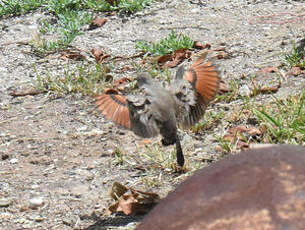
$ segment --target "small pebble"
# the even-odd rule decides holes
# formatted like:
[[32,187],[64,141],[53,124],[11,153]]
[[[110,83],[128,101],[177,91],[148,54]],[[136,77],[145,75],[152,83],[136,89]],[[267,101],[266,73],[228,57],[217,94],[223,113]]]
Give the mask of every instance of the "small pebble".
[[33,220],[37,222],[40,222],[44,220],[44,218],[42,216],[38,215],[34,215],[36,214],[26,217],[30,220]]
[[14,164],[18,163],[18,159],[16,158],[12,158],[10,161],[11,164]]
[[5,198],[1,198],[0,201],[0,207],[8,207],[11,203],[12,202],[11,199]]
[[78,131],[84,131],[88,129],[89,128],[85,125],[86,126],[82,126],[78,128]]
[[240,87],[239,92],[241,96],[250,96],[251,95],[251,91],[247,85],[244,85]]
[[41,197],[34,197],[36,198],[31,198],[29,201],[29,207],[33,209],[34,209],[43,205],[44,203],[43,198]]
[[4,213],[0,213],[0,220],[2,221],[6,221],[10,220],[14,218],[14,215],[8,212],[2,212]]

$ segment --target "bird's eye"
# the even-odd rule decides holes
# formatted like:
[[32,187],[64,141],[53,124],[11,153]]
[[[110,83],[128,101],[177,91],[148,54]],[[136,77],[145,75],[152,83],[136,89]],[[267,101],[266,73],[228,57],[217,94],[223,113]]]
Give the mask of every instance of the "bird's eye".
[[181,98],[183,95],[183,93],[181,92],[179,92],[175,94],[177,98]]

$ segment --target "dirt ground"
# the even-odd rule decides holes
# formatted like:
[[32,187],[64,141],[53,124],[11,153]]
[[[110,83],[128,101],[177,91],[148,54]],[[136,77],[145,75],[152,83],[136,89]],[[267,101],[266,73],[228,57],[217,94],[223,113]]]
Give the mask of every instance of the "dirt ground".
[[[40,74],[60,74],[68,66],[75,66],[78,62],[60,59],[59,53],[40,58],[33,53],[31,47],[21,43],[31,39],[37,30],[39,21],[45,15],[38,11],[23,16],[0,19],[0,183],[0,229],[91,229],[133,229],[141,217],[119,215],[105,216],[104,211],[111,202],[108,192],[114,180],[137,188],[147,188],[143,183],[143,179],[148,173],[138,164],[139,152],[152,151],[154,147],[141,145],[140,139],[127,130],[121,130],[112,123],[105,120],[95,111],[92,98],[78,95],[55,97],[48,94],[20,97],[12,97],[8,93],[35,85],[35,69]],[[223,47],[230,54],[228,58],[217,60],[222,78],[225,82],[252,74],[264,67],[280,65],[283,52],[291,50],[293,41],[298,41],[305,38],[305,7],[302,1],[264,1],[248,0],[212,1],[165,0],[154,3],[146,9],[131,16],[117,15],[107,16],[108,22],[102,27],[85,33],[77,38],[72,45],[82,50],[90,50],[95,47],[101,48],[112,55],[128,56],[136,53],[135,42],[139,40],[157,41],[165,37],[173,30],[186,34],[195,40],[211,44],[213,48]],[[190,162],[195,152],[199,158],[197,167],[204,167],[207,163],[203,162],[204,156],[216,154],[214,136],[223,134],[226,128],[216,123],[213,128],[205,133],[198,134],[183,132],[184,148],[189,148],[186,152],[186,156]],[[162,184],[151,186],[150,190],[164,196],[192,173],[179,175],[161,170]],[[281,87],[275,96],[284,97],[305,88],[305,77],[301,76],[284,78]],[[113,153],[118,146],[135,162],[117,164]],[[229,103],[219,102],[217,106],[226,107],[229,112],[239,100]],[[132,76],[134,72],[125,72],[121,74],[117,71],[115,77]],[[269,100],[270,95],[258,96],[259,101]],[[262,84],[267,83],[264,75],[256,79]],[[115,63],[117,69],[127,63],[123,61]],[[249,84],[251,79],[245,78],[241,84]],[[163,151],[172,151],[173,147],[166,147]],[[216,106],[210,106],[208,110],[213,110]],[[158,137],[152,141],[158,143]]]

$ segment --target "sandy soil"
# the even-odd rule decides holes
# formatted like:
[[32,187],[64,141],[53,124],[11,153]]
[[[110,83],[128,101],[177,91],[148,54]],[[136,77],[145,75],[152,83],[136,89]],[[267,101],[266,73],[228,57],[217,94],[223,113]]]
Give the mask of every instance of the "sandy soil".
[[[113,124],[105,120],[96,112],[91,98],[77,95],[56,97],[45,94],[21,97],[13,97],[8,94],[14,90],[20,90],[35,85],[35,68],[39,74],[60,74],[68,66],[74,66],[80,63],[60,59],[58,53],[43,58],[36,56],[30,46],[19,43],[30,40],[37,29],[39,22],[44,15],[40,12],[34,12],[23,16],[0,19],[0,182],[0,229],[133,229],[141,217],[115,215],[104,216],[105,207],[111,203],[108,192],[113,182],[117,181],[139,188],[147,188],[142,179],[148,174],[137,160],[141,151],[153,151],[154,147],[141,145],[140,139],[127,130],[121,130]],[[73,42],[73,46],[83,50],[88,50],[98,47],[113,55],[127,56],[136,53],[135,42],[139,40],[157,41],[165,37],[172,30],[185,33],[195,40],[210,43],[213,48],[223,47],[229,54],[229,58],[217,60],[223,81],[228,82],[232,79],[239,79],[242,74],[249,76],[265,66],[276,66],[280,64],[283,52],[291,51],[292,41],[298,41],[304,38],[305,25],[304,4],[300,1],[243,1],[239,0],[191,2],[186,0],[176,1],[165,0],[154,4],[143,11],[131,16],[118,15],[108,16],[108,22],[102,27],[91,31],[87,31]],[[203,162],[204,156],[216,154],[214,148],[216,144],[212,140],[214,134],[223,134],[225,127],[216,124],[211,130],[201,134],[183,133],[185,140],[184,148],[190,148],[186,151],[188,159],[192,160],[191,155],[196,153],[199,168],[208,164]],[[180,176],[174,173],[160,170],[162,177],[162,183],[149,189],[164,196],[191,173]],[[283,84],[276,96],[282,97],[298,92],[305,87],[305,76],[283,78]],[[118,146],[135,161],[118,165],[113,153]],[[133,71],[121,73],[117,71],[114,75],[118,77],[135,75]],[[257,75],[257,81],[262,84],[266,84],[266,76]],[[236,101],[230,104],[222,103],[218,105],[232,110]],[[268,100],[269,95],[258,96],[258,101]],[[126,64],[124,61],[115,63],[117,69]],[[246,77],[240,84],[250,84],[250,80]],[[171,146],[162,151],[173,151]],[[151,142],[158,144],[158,137]],[[213,110],[215,106],[211,106],[208,110]]]

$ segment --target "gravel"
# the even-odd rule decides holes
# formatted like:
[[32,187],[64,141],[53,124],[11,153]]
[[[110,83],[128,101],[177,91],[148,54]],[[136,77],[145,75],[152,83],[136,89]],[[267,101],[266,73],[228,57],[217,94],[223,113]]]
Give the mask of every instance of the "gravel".
[[[128,131],[120,132],[118,127],[106,121],[96,112],[91,98],[78,95],[70,95],[63,97],[53,98],[46,94],[13,98],[8,94],[15,89],[23,89],[35,84],[35,69],[42,76],[47,73],[54,75],[62,74],[67,66],[75,67],[79,62],[61,59],[59,54],[53,54],[43,58],[36,56],[30,46],[23,44],[35,36],[40,21],[45,15],[40,12],[34,12],[23,16],[4,18],[0,20],[0,176],[0,229],[88,229],[92,230],[103,229],[133,229],[140,219],[136,217],[126,217],[118,215],[104,216],[104,210],[110,202],[108,192],[114,181],[141,187],[141,178],[145,176],[139,167],[130,168],[129,165],[115,165],[112,154],[118,145],[129,155],[137,157],[137,151],[144,151],[145,147],[135,145],[140,139]],[[106,24],[100,28],[85,32],[71,44],[81,50],[90,50],[96,47],[101,48],[111,55],[128,56],[136,53],[135,42],[140,40],[157,41],[165,37],[173,30],[186,34],[195,40],[212,44],[212,49],[223,48],[230,54],[228,58],[217,60],[224,81],[239,80],[242,75],[247,76],[242,81],[242,91],[247,95],[247,88],[250,84],[250,76],[265,66],[277,66],[281,63],[283,53],[291,50],[293,41],[297,42],[304,38],[305,25],[304,6],[303,1],[243,1],[239,0],[221,1],[200,1],[196,4],[186,0],[177,1],[167,0],[156,2],[146,9],[131,16],[117,14],[109,16]],[[184,140],[191,156],[193,150],[197,155],[203,152],[214,154],[213,134],[223,134],[225,128],[218,126],[204,134],[196,135],[189,133]],[[292,93],[296,93],[305,88],[305,76],[285,77],[277,96],[284,97]],[[186,177],[163,173],[163,185],[152,189],[163,197]],[[133,76],[134,72],[128,71],[123,73],[117,72],[116,76]],[[261,84],[266,84],[266,76],[257,76]],[[126,62],[117,62],[114,67],[118,70]],[[266,101],[271,96],[263,95],[257,100]],[[233,105],[225,105],[229,110]]]

